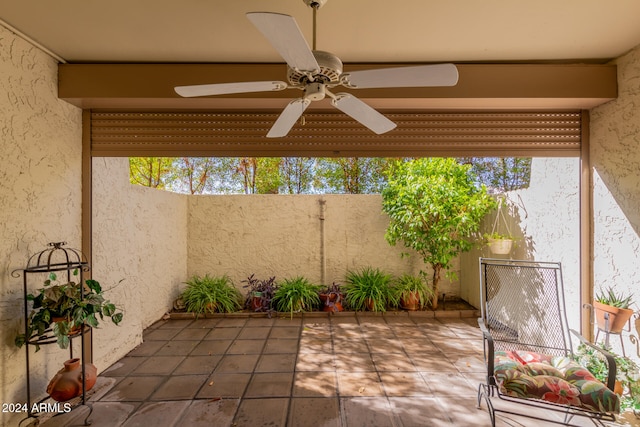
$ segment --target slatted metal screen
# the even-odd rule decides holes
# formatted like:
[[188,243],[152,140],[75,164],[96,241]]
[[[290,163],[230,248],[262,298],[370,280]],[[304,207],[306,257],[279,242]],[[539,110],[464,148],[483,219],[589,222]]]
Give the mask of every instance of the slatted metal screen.
[[92,156],[361,156],[496,156],[580,156],[582,117],[581,111],[526,112],[383,112],[397,124],[397,128],[383,135],[376,135],[349,117],[339,112],[307,112],[286,137],[270,139],[265,136],[280,112],[159,112],[155,111],[143,112],[91,111],[91,138]]

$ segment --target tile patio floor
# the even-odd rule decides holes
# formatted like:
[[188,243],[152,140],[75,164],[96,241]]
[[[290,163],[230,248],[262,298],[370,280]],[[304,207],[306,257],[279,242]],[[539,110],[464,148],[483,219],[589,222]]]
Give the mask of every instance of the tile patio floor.
[[[476,392],[484,370],[481,341],[475,318],[438,318],[396,313],[377,315],[343,313],[335,316],[308,315],[304,317],[282,318],[229,317],[192,320],[159,321],[144,332],[144,343],[101,374],[90,401],[94,410],[89,419],[93,426],[154,426],[224,426],[243,427],[276,426],[302,427],[417,426],[490,426],[485,404],[481,410],[476,409]],[[46,427],[56,427],[82,424],[88,412],[87,407],[80,407],[69,413],[55,417],[42,424]],[[500,417],[498,426],[537,426],[542,424],[534,421]]]

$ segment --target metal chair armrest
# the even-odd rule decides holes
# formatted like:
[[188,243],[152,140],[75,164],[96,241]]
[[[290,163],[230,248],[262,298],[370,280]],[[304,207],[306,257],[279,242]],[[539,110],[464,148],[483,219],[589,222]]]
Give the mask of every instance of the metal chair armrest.
[[616,376],[617,372],[617,366],[613,355],[605,350],[591,343],[577,331],[570,329],[570,332],[574,334],[581,342],[583,344],[597,351],[602,354],[605,358],[607,362],[608,369],[608,373],[606,385],[609,389],[613,391],[615,387]]
[[487,384],[495,385],[494,372],[494,341],[492,336],[485,323],[483,318],[477,318],[480,329],[483,334],[483,339],[485,344],[484,349],[485,362],[487,365]]

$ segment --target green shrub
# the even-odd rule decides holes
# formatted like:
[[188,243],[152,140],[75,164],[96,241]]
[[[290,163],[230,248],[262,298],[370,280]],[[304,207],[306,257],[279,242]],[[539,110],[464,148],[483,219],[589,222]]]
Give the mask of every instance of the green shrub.
[[386,311],[387,305],[398,305],[398,300],[392,291],[391,286],[392,276],[384,272],[377,268],[365,267],[358,271],[349,271],[346,276],[346,284],[344,288],[345,301],[349,308],[358,311],[370,310],[375,311]]
[[400,300],[407,297],[410,292],[416,292],[419,300],[419,308],[423,309],[430,303],[433,295],[433,290],[427,286],[423,278],[419,276],[416,276],[405,274],[393,282],[392,293],[394,296],[394,300],[397,300],[397,304],[400,305]]
[[319,293],[321,287],[312,283],[302,276],[290,279],[286,279],[280,283],[275,292],[273,300],[275,307],[278,312],[290,312],[293,316],[293,312],[306,311],[310,311],[319,306],[320,302]]
[[201,277],[195,274],[190,280],[186,282],[186,287],[182,293],[181,297],[188,312],[192,312],[198,315],[217,312],[233,312],[239,310],[241,306],[242,295],[228,276],[212,277],[208,275]]

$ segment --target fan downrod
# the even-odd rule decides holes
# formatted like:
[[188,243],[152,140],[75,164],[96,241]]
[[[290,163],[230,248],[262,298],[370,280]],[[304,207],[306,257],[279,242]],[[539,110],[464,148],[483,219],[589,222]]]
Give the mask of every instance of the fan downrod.
[[303,0],[303,1],[307,6],[312,8],[313,9],[318,9],[324,5],[329,0]]

